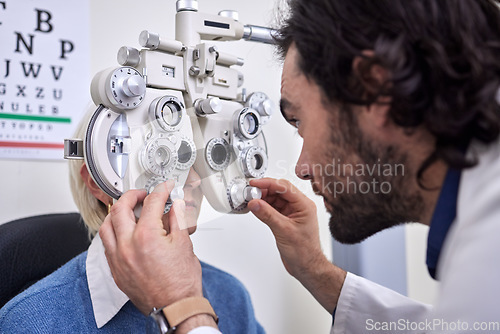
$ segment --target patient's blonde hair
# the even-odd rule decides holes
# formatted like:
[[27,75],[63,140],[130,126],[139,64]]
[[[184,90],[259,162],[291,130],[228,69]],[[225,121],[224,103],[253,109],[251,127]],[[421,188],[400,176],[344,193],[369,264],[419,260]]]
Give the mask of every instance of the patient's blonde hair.
[[[92,194],[84,182],[80,174],[80,171],[84,163],[84,160],[69,160],[69,176],[70,186],[74,202],[75,202],[92,238],[98,232],[99,228],[107,214],[107,207]],[[74,139],[84,139],[88,122],[97,108],[93,105],[90,104],[85,115],[80,122],[74,134]]]

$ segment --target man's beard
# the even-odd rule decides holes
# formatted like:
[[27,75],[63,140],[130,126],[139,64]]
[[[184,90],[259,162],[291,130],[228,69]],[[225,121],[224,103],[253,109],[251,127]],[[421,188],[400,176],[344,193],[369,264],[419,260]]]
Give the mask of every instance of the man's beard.
[[[314,175],[319,178],[313,182],[313,188],[323,196],[327,209],[331,215],[329,225],[332,236],[339,242],[351,244],[359,242],[380,231],[407,222],[417,222],[423,210],[423,204],[422,197],[415,188],[415,175],[407,163],[407,154],[392,146],[381,147],[364,137],[359,128],[356,117],[348,106],[336,111],[338,115],[338,122],[331,121],[330,126],[332,134],[326,155],[327,163],[334,163],[335,168],[342,175]],[[343,192],[332,191],[325,191],[325,184],[344,184]],[[366,166],[364,170],[358,169],[359,164]],[[391,166],[392,173],[387,170],[383,167]],[[339,170],[335,163],[343,164]],[[319,186],[318,181],[323,183],[323,189]],[[397,166],[404,167],[398,170]],[[377,184],[380,188],[375,190]]]

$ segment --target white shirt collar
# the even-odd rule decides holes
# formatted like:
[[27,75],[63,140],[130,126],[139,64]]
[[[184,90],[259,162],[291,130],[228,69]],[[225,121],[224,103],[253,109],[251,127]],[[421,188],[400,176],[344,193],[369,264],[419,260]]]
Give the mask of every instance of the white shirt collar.
[[129,299],[117,286],[112,276],[104,251],[104,247],[98,233],[92,241],[87,253],[86,268],[87,278],[93,309],[95,320],[98,328],[100,328],[110,321],[116,315]]

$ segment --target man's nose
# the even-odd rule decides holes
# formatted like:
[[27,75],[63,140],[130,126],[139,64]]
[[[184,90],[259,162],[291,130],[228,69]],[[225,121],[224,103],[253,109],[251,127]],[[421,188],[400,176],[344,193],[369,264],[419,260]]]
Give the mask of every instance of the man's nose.
[[185,188],[198,188],[201,184],[201,179],[198,173],[192,168],[191,169],[189,173],[185,184]]
[[295,167],[295,172],[297,176],[301,179],[305,180],[309,180],[313,178],[311,165],[309,162],[305,154],[303,149],[297,163]]

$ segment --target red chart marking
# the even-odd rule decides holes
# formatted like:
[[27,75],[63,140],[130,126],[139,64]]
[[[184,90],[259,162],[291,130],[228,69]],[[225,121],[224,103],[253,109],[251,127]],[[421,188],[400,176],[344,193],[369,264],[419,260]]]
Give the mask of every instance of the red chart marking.
[[26,148],[47,149],[64,149],[64,144],[54,143],[47,143],[25,142],[10,142],[0,141],[0,147],[22,148]]

